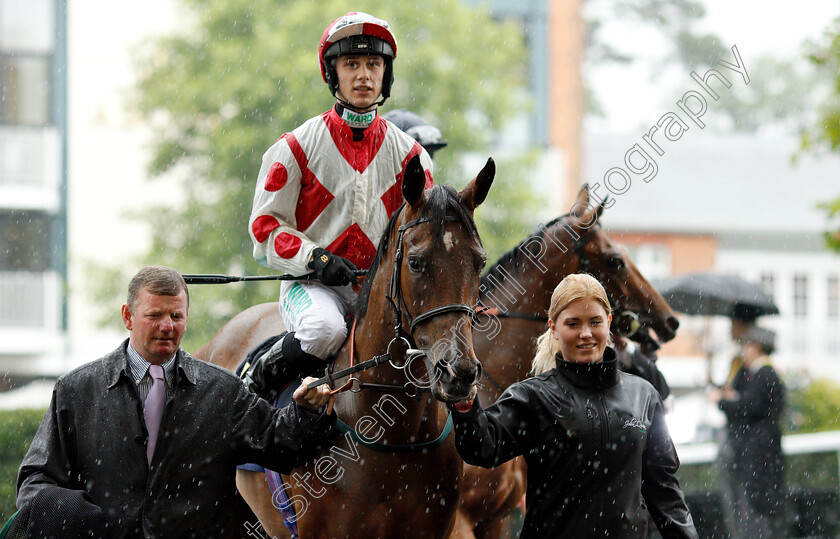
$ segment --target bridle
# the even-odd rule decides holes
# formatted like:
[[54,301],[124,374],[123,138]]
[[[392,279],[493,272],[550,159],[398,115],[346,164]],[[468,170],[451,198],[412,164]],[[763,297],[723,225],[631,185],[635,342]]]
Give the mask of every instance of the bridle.
[[[464,312],[474,318],[476,313],[473,307],[462,303],[453,303],[430,309],[413,318],[407,310],[400,285],[404,234],[406,230],[423,223],[431,222],[431,218],[425,217],[416,219],[400,226],[398,230],[397,246],[394,259],[389,290],[387,297],[393,307],[395,315],[395,338],[403,338],[402,323],[402,315],[404,311],[409,327],[408,336],[413,334],[415,328],[421,323],[437,316],[451,312]],[[461,222],[460,218],[453,216],[444,216],[444,222]],[[471,225],[471,233],[473,237],[478,238],[477,230]]]
[[[410,314],[406,305],[400,284],[402,263],[404,252],[404,235],[407,230],[420,224],[433,222],[432,218],[420,217],[398,227],[396,246],[387,297],[394,311],[394,337],[389,343],[386,353],[355,365],[354,339],[355,335],[355,319],[349,337],[351,366],[333,373],[334,362],[327,367],[325,376],[308,384],[309,389],[325,383],[332,388],[335,380],[350,376],[349,380],[342,386],[331,390],[333,394],[344,391],[358,392],[364,389],[403,394],[413,398],[420,393],[432,391],[430,385],[420,385],[410,379],[403,385],[365,383],[351,375],[387,362],[397,369],[405,369],[413,359],[427,355],[424,351],[416,349],[413,345],[413,332],[418,325],[440,315],[455,312],[462,312],[468,314],[473,322],[477,316],[476,310],[471,306],[461,303],[452,303],[429,309],[414,317]],[[456,216],[447,215],[442,218],[442,222],[463,222],[469,229],[472,236],[480,243],[480,238],[474,223]],[[452,371],[452,367],[444,360],[438,360],[442,367]],[[403,315],[409,325],[407,333],[403,328]]]

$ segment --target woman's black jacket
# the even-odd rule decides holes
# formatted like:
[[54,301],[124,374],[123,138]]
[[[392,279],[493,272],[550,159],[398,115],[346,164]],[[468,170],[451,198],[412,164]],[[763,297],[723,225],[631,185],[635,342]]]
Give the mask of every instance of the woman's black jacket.
[[647,536],[646,514],[649,510],[663,538],[697,538],[697,533],[675,475],[679,465],[675,449],[666,427],[661,399],[655,389],[643,379],[617,371],[614,350],[606,348],[603,362],[595,364],[568,363],[558,357],[557,368],[509,387],[495,404],[483,410],[478,402],[466,413],[454,413],[457,449],[467,463],[491,468],[522,454],[528,465],[527,509],[521,538],[575,537],[643,538]]

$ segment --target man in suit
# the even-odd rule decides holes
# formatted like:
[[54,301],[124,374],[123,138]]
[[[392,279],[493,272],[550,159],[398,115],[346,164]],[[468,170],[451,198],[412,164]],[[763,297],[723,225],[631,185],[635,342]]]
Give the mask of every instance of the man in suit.
[[179,347],[187,326],[189,297],[183,277],[174,269],[153,265],[140,270],[129,283],[127,303],[122,306],[122,319],[130,335],[116,350],[65,375],[55,383],[51,404],[23,461],[18,476],[18,507],[23,507],[47,487],[82,491],[102,509],[109,537],[131,538],[154,537],[246,537],[247,531],[230,528],[243,520],[236,515],[244,506],[235,488],[235,465],[253,461],[276,470],[288,472],[334,431],[333,400],[326,385],[306,391],[306,382],[294,393],[294,402],[282,409],[274,409],[268,402],[249,392],[238,378],[226,370],[194,358]]

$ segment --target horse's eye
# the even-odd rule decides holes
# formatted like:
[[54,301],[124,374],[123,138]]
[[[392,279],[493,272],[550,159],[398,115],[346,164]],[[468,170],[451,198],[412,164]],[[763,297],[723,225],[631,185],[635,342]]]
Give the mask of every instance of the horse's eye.
[[487,262],[486,259],[482,259],[480,262],[479,267],[480,270],[483,270],[486,266]]
[[611,257],[609,263],[613,269],[617,270],[624,269],[625,265],[624,261],[621,256],[617,255]]
[[408,265],[411,270],[412,271],[417,272],[421,271],[422,267],[422,265],[419,259],[417,258],[409,258],[408,261]]

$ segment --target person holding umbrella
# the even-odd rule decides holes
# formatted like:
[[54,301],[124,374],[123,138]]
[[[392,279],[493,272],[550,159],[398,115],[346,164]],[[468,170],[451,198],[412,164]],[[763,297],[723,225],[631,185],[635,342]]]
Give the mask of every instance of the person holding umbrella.
[[779,423],[784,406],[785,386],[772,366],[769,357],[775,347],[775,333],[752,324],[740,336],[742,365],[732,378],[731,385],[710,391],[709,399],[717,404],[728,420],[726,443],[731,453],[731,469],[723,470],[724,491],[729,493],[734,504],[725,504],[730,512],[727,522],[731,529],[733,536],[764,538],[778,536],[778,530],[782,529],[784,508],[783,458]]

